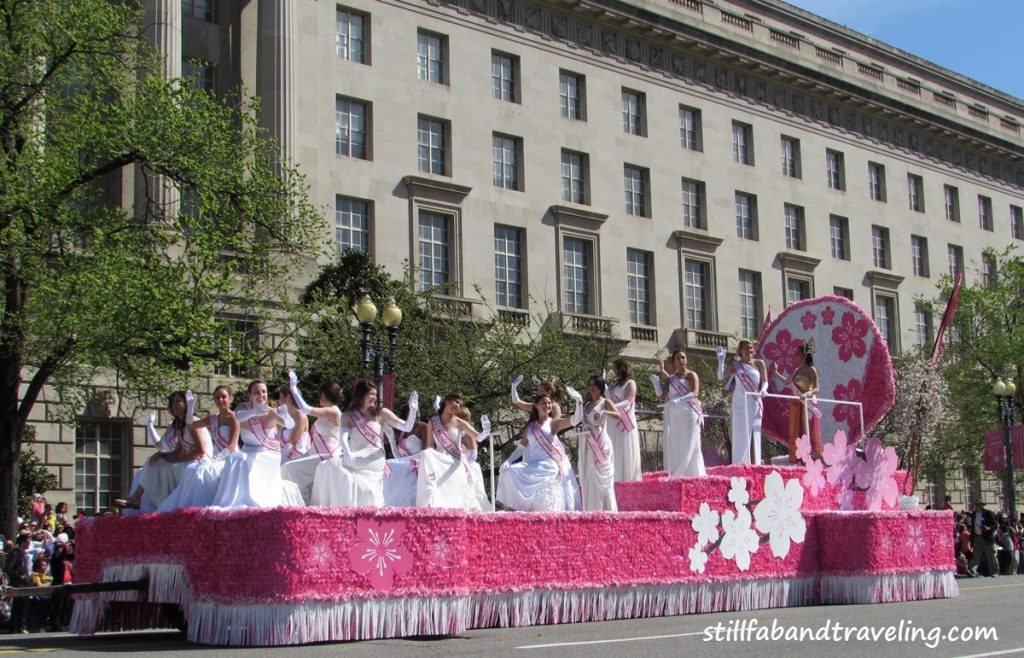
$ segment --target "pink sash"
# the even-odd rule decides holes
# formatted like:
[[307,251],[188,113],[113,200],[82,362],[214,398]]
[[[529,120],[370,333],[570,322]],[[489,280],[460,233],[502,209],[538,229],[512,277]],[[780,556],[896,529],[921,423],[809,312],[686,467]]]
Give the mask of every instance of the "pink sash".
[[[742,385],[747,391],[754,392],[759,392],[759,387],[755,384],[740,363],[734,363],[733,368],[734,372],[734,376]],[[758,415],[763,415],[763,401],[759,396],[754,398],[756,401]]]
[[173,425],[167,427],[162,437],[160,442],[162,446],[166,446],[166,452],[171,453],[175,452],[179,444],[180,438],[178,432],[174,429]]
[[219,433],[219,429],[220,425],[219,420],[219,414],[214,414],[209,417],[209,425],[214,445],[216,449],[227,450],[228,448],[228,439],[222,437]]
[[322,462],[330,459],[334,456],[333,452],[326,443],[326,440],[315,427],[315,422],[314,425],[309,428],[309,433],[311,444]]
[[552,436],[543,430],[538,423],[534,422],[530,427],[530,432],[537,442],[552,460],[556,463],[560,478],[563,474],[563,463],[566,457],[563,449],[547,437]]
[[[820,419],[822,416],[822,412],[818,407],[813,397],[808,397],[806,400],[806,407],[816,418]],[[790,383],[787,388],[797,397],[804,395],[795,384]]]
[[[590,408],[585,416],[585,425],[587,429],[587,442],[591,449],[594,455],[594,464],[600,464],[606,461],[607,457],[600,439],[601,435],[599,430],[596,434],[594,430],[599,428],[590,422]],[[599,404],[603,406],[604,400],[603,398],[596,403],[592,403],[591,410]]]
[[361,413],[353,410],[349,412],[349,416],[352,423],[367,442],[374,447],[383,451],[383,437],[372,429]]
[[[266,450],[279,452],[281,447],[276,432],[274,436],[270,436],[264,427],[261,420],[262,416],[255,416],[246,421],[249,427],[250,431],[256,438],[261,447]],[[249,405],[244,405],[242,409],[250,409]]]
[[[635,403],[630,403],[625,409],[620,408],[620,417],[617,423],[617,427],[621,432],[628,433],[632,431],[635,427],[632,416]],[[615,392],[615,386],[611,386],[607,388],[610,400],[618,407],[618,403],[622,401]]]
[[[669,379],[669,385],[672,389],[680,398],[685,396],[691,392],[689,386],[685,380],[680,378],[673,374]],[[697,415],[700,427],[703,428],[705,420],[701,402],[695,397],[686,401],[689,406]]]
[[436,443],[440,445],[444,450],[448,454],[454,459],[462,464],[465,469],[467,474],[467,478],[471,479],[472,475],[469,465],[466,460],[459,444],[448,434],[447,429],[441,422],[439,416],[436,416],[431,419],[432,432]]

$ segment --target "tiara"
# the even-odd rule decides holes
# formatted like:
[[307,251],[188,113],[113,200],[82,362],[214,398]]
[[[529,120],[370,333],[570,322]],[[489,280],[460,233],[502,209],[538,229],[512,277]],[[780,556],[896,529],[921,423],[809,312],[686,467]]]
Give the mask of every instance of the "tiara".
[[801,352],[805,354],[813,354],[816,348],[815,343],[813,338],[809,338],[803,342],[800,347]]

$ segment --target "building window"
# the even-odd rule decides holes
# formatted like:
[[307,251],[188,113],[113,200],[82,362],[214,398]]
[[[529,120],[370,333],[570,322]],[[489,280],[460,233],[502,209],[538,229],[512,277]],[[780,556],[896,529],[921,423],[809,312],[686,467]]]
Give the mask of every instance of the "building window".
[[888,295],[876,294],[874,308],[874,319],[882,336],[888,344],[890,353],[896,353],[898,350],[898,336],[896,310],[896,301],[894,297]]
[[840,152],[831,150],[826,150],[826,171],[828,187],[837,190],[845,190],[844,154]]
[[997,284],[997,261],[995,253],[988,251],[983,252],[981,261],[982,265],[982,279],[984,286],[993,287]]
[[368,106],[364,102],[338,97],[336,101],[336,155],[362,159],[369,159],[369,135]]
[[564,310],[569,313],[590,314],[592,309],[591,300],[592,247],[592,243],[586,240],[566,236],[563,240],[563,269],[565,286],[564,293]]
[[633,249],[627,249],[627,287],[630,324],[652,326],[651,297],[652,253]]
[[495,224],[494,231],[496,302],[501,307],[523,308],[523,230]]
[[624,178],[625,210],[626,214],[643,217],[649,216],[649,170],[626,164],[624,168]]
[[829,221],[830,235],[830,248],[832,257],[841,260],[850,260],[849,235],[849,224],[847,218],[835,215],[830,215]]
[[211,63],[198,60],[185,60],[182,64],[182,78],[193,80],[193,85],[195,89],[211,92],[215,91],[215,68]]
[[350,251],[367,252],[369,247],[369,202],[339,195],[336,198],[336,219],[335,228],[336,246],[339,253]]
[[883,165],[876,163],[868,162],[869,186],[869,190],[870,198],[877,201],[886,201],[885,184],[885,169]]
[[756,196],[738,192],[735,195],[736,220],[737,236],[743,239],[752,240],[758,240],[756,201]]
[[646,136],[645,97],[643,93],[623,88],[621,93],[623,129],[625,133],[641,136]]
[[682,179],[682,194],[683,226],[687,228],[702,229],[706,228],[704,213],[704,200],[705,188],[703,182],[695,181],[686,179]]
[[874,267],[882,269],[889,269],[891,265],[889,243],[889,234],[888,229],[882,227],[872,226],[872,247],[873,263]]
[[949,185],[944,185],[944,198],[945,214],[946,220],[959,223],[960,221],[959,196],[957,188]]
[[800,167],[800,141],[791,137],[781,136],[781,143],[782,171],[784,176],[795,178],[801,178]]
[[978,203],[979,225],[981,229],[990,232],[994,230],[993,214],[992,207],[992,201],[990,197],[978,195]]
[[732,144],[734,161],[741,164],[749,165],[753,164],[752,125],[734,121],[732,124],[732,133],[733,139]]
[[522,142],[520,138],[495,133],[492,138],[493,160],[493,179],[495,187],[513,190],[521,190],[520,164],[522,149]]
[[181,4],[183,17],[196,19],[208,22],[213,22],[213,0],[182,0]]
[[419,291],[427,291],[451,283],[450,255],[451,241],[451,216],[439,213],[421,210],[418,217],[419,287]]
[[337,27],[336,44],[337,57],[342,60],[347,60],[359,63],[366,63],[366,15],[347,9],[338,8],[336,12],[336,23]]
[[709,266],[707,262],[692,260],[687,259],[685,263],[685,300],[686,308],[685,312],[686,328],[698,330],[705,330],[709,329]]
[[250,378],[255,375],[255,371],[251,364],[252,357],[259,343],[259,333],[258,326],[254,321],[242,318],[221,318],[218,336],[215,343],[216,359],[214,370],[217,375],[241,378]]
[[417,36],[418,55],[417,60],[417,74],[419,79],[444,85],[447,81],[447,37],[426,31],[418,31]]
[[519,57],[495,51],[492,51],[492,94],[495,99],[516,103],[519,101],[518,87],[519,81]]
[[806,251],[805,241],[804,216],[803,208],[785,203],[784,208],[784,222],[785,244],[787,249],[798,251]]
[[908,174],[908,190],[909,208],[914,211],[919,212],[924,212],[923,183],[922,177],[914,174]]
[[561,156],[562,172],[563,201],[582,204],[587,204],[587,181],[588,155],[568,150],[562,150]]
[[1010,208],[1011,232],[1014,239],[1020,240],[1024,239],[1024,208],[1017,206],[1011,205]]
[[418,119],[418,170],[421,172],[442,175],[448,175],[448,123],[442,120],[420,115]]
[[701,125],[701,114],[700,110],[680,105],[679,107],[680,129],[680,139],[681,145],[684,149],[698,151],[702,150]]
[[740,269],[739,274],[740,338],[754,338],[759,336],[761,317],[760,301],[762,297],[761,292],[761,286],[760,273]]
[[786,284],[786,295],[787,305],[793,304],[800,301],[811,298],[811,284],[809,280],[791,277],[787,277]]
[[949,267],[948,271],[951,278],[954,278],[963,272],[963,250],[961,246],[948,243],[947,248]]
[[128,433],[126,423],[114,421],[90,421],[86,419],[79,419],[75,426],[75,504],[79,511],[95,513],[114,508],[113,500],[122,496],[123,489],[122,476],[125,470],[124,456],[127,451],[126,438]]
[[833,294],[840,297],[843,297],[853,302],[853,290],[848,288],[841,287],[835,286],[833,289]]
[[929,266],[928,257],[927,238],[921,236],[911,235],[911,247],[912,265],[913,275],[924,277],[929,277]]
[[926,305],[916,302],[914,311],[916,343],[922,347],[930,347],[933,339],[932,320],[931,312]]
[[560,75],[560,111],[562,117],[578,120],[585,120],[585,76],[561,70]]

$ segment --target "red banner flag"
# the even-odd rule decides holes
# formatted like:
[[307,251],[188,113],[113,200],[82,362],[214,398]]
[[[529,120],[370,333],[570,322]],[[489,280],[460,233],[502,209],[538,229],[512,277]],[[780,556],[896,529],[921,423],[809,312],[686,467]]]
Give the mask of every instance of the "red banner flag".
[[941,322],[937,332],[931,358],[931,362],[934,367],[940,357],[943,337],[945,332],[952,320],[958,303],[960,291],[963,281],[963,272],[958,272],[955,278],[952,290]]
[[[1005,428],[1001,427],[989,430],[985,434],[984,466],[987,471],[1001,471],[1005,469]],[[1013,469],[1024,469],[1024,425],[1019,425],[1011,428],[1011,441],[1013,453]]]

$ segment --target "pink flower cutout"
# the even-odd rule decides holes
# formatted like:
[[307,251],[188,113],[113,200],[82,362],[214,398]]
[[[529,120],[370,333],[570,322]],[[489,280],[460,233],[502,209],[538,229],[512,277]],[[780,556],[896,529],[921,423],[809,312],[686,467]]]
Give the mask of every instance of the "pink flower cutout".
[[809,436],[804,435],[796,439],[796,458],[805,464],[807,464],[810,460],[812,450]]
[[845,488],[838,494],[837,501],[841,510],[853,510],[853,501],[854,497],[852,489]]
[[799,366],[797,355],[801,345],[801,341],[794,339],[788,330],[782,328],[776,336],[776,342],[766,344],[764,348],[764,356],[771,361],[775,362],[780,372],[784,373],[789,373],[795,371]]
[[853,356],[860,358],[864,357],[866,350],[865,338],[869,330],[868,321],[863,318],[857,320],[851,312],[843,312],[841,326],[834,328],[832,332],[832,342],[839,346],[839,359],[845,363],[849,361]]
[[849,445],[846,433],[838,430],[832,443],[823,446],[822,459],[828,467],[827,478],[829,484],[841,484],[847,488],[852,484],[855,476],[854,469],[858,460],[854,447]]
[[826,483],[824,472],[824,464],[819,460],[815,459],[810,461],[807,465],[805,473],[802,478],[803,485],[810,491],[812,496],[817,496]]
[[349,560],[352,570],[369,577],[372,588],[378,591],[389,591],[393,589],[395,575],[408,572],[412,566],[412,554],[405,548],[401,546],[401,541],[407,526],[404,521],[386,522],[376,522],[370,519],[358,519],[356,525],[357,535],[364,540],[349,550]]
[[830,307],[832,306],[828,306],[822,311],[821,318],[822,316],[822,321],[825,326],[832,326],[835,316],[835,311]]
[[921,524],[909,524],[906,529],[906,534],[904,542],[905,553],[910,555],[911,559],[911,564],[916,567],[920,567],[923,562],[923,558],[929,547],[928,538],[924,532]]
[[816,327],[817,317],[815,314],[810,311],[806,311],[801,317],[802,326],[804,330],[812,330]]
[[898,459],[895,449],[891,446],[883,448],[880,441],[877,437],[870,437],[865,447],[865,461],[858,464],[855,470],[855,480],[857,485],[867,490],[866,497],[867,510],[877,510],[882,508],[883,503],[890,507],[896,506],[898,492],[898,487],[893,476],[898,466]]
[[[832,415],[837,423],[846,423],[855,437],[860,428],[860,418],[858,407],[851,405],[836,404],[833,408]],[[843,401],[864,402],[864,392],[862,383],[856,379],[851,379],[845,386],[840,384],[836,386],[833,392],[834,399]]]

